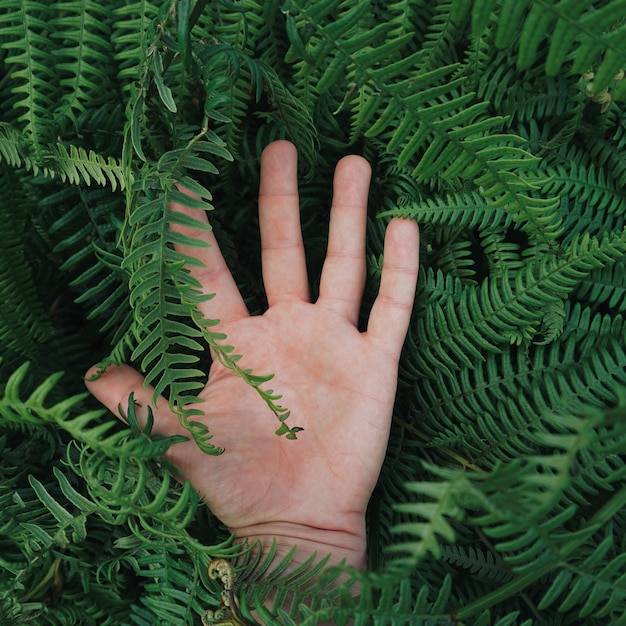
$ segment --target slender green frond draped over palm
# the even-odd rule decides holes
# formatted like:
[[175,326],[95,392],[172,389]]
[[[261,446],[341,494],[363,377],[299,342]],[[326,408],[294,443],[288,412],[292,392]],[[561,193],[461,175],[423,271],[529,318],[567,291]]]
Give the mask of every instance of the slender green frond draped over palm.
[[[192,625],[214,618],[224,591],[206,570],[213,558],[229,559],[235,569],[240,621],[283,624],[512,626],[620,624],[626,622],[626,229],[626,78],[625,0],[365,0],[194,1],[4,0],[0,14],[0,624]],[[184,437],[162,438],[138,423],[133,397],[121,408],[125,425],[84,393],[83,374],[92,363],[131,362],[164,395],[195,442],[211,455],[221,451],[199,416],[198,395],[212,356],[257,390],[268,406],[268,428],[295,439],[298,420],[267,385],[273,373],[242,369],[238,349],[195,306],[209,297],[188,271],[196,259],[178,250],[204,244],[170,230],[170,222],[206,230],[199,217],[206,212],[250,311],[265,310],[256,215],[259,156],[266,143],[279,137],[295,142],[300,155],[301,215],[313,294],[326,247],[330,181],[336,160],[351,151],[365,155],[373,165],[363,320],[379,286],[385,226],[393,216],[417,220],[421,231],[421,269],[414,313],[399,368],[399,384],[388,454],[368,513],[370,570],[362,573],[314,560],[295,571],[273,552],[263,559],[233,545],[227,531],[161,455]],[[172,202],[188,207],[186,215],[173,210]]]

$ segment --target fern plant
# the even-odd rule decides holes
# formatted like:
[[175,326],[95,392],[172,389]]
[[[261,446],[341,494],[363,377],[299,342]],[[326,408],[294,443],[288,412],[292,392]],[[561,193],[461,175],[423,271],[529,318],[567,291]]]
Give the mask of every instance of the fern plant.
[[[126,0],[6,0],[0,10],[0,348],[0,621],[4,624],[219,624],[224,592],[238,599],[236,623],[317,624],[444,624],[489,626],[626,623],[626,349],[625,112],[626,26],[623,0],[413,0],[352,2],[345,0],[170,0],[160,3]],[[369,274],[363,314],[377,292],[385,224],[395,215],[418,220],[422,230],[422,259],[414,315],[400,364],[399,385],[388,455],[369,509],[369,570],[362,573],[318,563],[284,574],[289,559],[260,561],[239,549],[186,482],[179,483],[161,455],[179,439],[158,437],[137,422],[131,397],[125,427],[83,392],[82,373],[95,362],[133,362],[166,397],[193,439],[209,454],[219,453],[193,402],[209,364],[208,351],[260,392],[277,418],[277,436],[295,437],[297,429],[279,398],[260,387],[272,373],[242,370],[234,347],[194,308],[203,296],[185,267],[194,260],[176,251],[168,222],[202,223],[169,210],[171,200],[210,214],[212,226],[251,311],[266,306],[257,265],[259,244],[255,220],[259,153],[271,139],[290,138],[300,152],[302,223],[312,278],[318,274],[325,250],[329,182],[336,161],[349,151],[364,154],[374,166],[368,229]],[[228,590],[208,566],[217,560],[232,564],[235,578]],[[194,192],[194,199],[178,190],[177,182]]]

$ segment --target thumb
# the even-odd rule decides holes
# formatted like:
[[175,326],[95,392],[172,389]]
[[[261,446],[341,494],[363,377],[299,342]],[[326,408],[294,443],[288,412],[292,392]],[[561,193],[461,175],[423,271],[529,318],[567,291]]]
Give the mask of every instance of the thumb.
[[103,373],[100,365],[95,365],[88,370],[85,376],[85,383],[89,392],[116,416],[123,420],[122,415],[127,414],[130,393],[134,396],[135,410],[140,426],[144,427],[147,420],[149,408],[152,409],[154,420],[153,433],[168,436],[186,433],[175,414],[170,410],[166,398],[158,397],[155,402],[153,398],[155,388],[145,384],[143,375],[128,365],[119,366],[110,364]]

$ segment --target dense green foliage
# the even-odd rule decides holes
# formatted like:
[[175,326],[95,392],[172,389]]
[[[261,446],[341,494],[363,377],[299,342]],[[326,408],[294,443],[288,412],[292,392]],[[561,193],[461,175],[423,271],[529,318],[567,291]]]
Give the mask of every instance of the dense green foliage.
[[[241,567],[236,589],[244,615],[255,604],[268,622],[315,625],[321,619],[359,624],[447,624],[487,626],[626,623],[626,230],[626,114],[625,110],[626,4],[623,0],[398,0],[214,0],[139,0],[4,0],[0,9],[0,579],[0,624],[197,625],[203,612],[220,604],[220,585],[206,574],[210,559],[235,555],[229,536],[188,485],[177,484],[157,459],[172,442],[140,429],[130,407],[126,428],[84,393],[82,373],[96,361],[134,362],[173,405],[186,398],[180,418],[207,453],[215,453],[210,432],[193,421],[193,398],[208,366],[206,346],[262,393],[289,437],[290,419],[261,386],[265,379],[241,370],[226,339],[193,311],[199,295],[167,226],[178,180],[201,196],[192,206],[206,211],[252,311],[264,310],[255,206],[260,151],[271,139],[288,137],[300,151],[302,219],[313,289],[325,251],[329,183],[336,160],[350,151],[364,154],[374,166],[368,239],[369,275],[363,315],[376,294],[385,224],[394,215],[410,216],[422,226],[422,262],[415,312],[400,367],[400,383],[388,456],[368,514],[371,562],[357,599],[332,585],[332,571],[309,587],[306,574],[263,578],[253,562]],[[276,590],[272,618],[262,604],[270,590]]]

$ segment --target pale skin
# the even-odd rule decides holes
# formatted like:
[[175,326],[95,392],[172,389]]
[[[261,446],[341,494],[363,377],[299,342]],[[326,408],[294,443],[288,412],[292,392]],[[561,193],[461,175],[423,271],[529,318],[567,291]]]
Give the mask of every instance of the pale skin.
[[[353,155],[342,158],[335,170],[328,247],[316,303],[310,301],[299,211],[296,149],[285,140],[271,143],[262,154],[259,213],[262,247],[262,273],[269,306],[264,315],[250,316],[211,231],[200,234],[212,247],[180,249],[203,262],[204,268],[190,268],[205,292],[217,295],[199,306],[206,318],[220,318],[219,328],[243,357],[241,364],[259,374],[275,374],[265,386],[283,395],[280,403],[290,409],[289,425],[303,427],[296,441],[275,435],[278,422],[258,393],[218,363],[211,365],[201,407],[215,445],[226,450],[220,457],[207,456],[191,441],[173,444],[166,455],[204,498],[213,513],[242,541],[259,541],[265,549],[276,539],[280,556],[297,544],[295,564],[304,562],[314,552],[362,569],[366,566],[365,512],[385,455],[396,389],[398,361],[412,312],[418,268],[419,234],[416,222],[394,218],[387,227],[380,289],[363,333],[357,327],[366,273],[365,240],[367,202],[371,171],[366,159]],[[130,366],[109,367],[102,377],[86,382],[89,391],[114,413],[127,404],[130,392],[134,393],[140,422],[144,420],[151,404],[155,415],[154,432],[165,435],[186,434],[164,399],[152,404],[152,389],[143,385],[143,376]],[[182,226],[171,226],[187,234],[199,236]],[[174,204],[173,210],[199,214]]]

